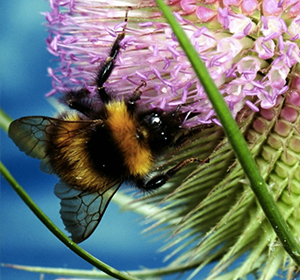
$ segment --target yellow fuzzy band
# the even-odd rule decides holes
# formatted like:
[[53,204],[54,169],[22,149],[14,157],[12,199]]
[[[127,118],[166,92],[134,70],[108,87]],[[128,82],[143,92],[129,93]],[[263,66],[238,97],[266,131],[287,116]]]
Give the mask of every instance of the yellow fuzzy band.
[[128,112],[126,104],[123,100],[110,102],[107,106],[107,110],[108,116],[107,120],[113,137],[118,145],[120,150],[124,157],[124,161],[131,175],[136,176],[145,176],[152,170],[153,160],[151,152],[146,142],[139,139],[138,129],[144,132],[142,136],[147,137],[146,133],[143,128],[140,128],[137,120]]

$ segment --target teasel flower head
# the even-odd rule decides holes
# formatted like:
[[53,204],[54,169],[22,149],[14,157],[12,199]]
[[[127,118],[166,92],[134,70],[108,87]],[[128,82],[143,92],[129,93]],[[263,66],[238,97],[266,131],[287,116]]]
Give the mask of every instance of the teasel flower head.
[[[146,205],[157,206],[159,210],[150,214],[148,220],[153,222],[149,229],[156,227],[165,228],[171,238],[164,249],[177,248],[166,258],[173,258],[170,268],[189,265],[195,269],[191,277],[208,264],[218,260],[206,279],[239,279],[253,273],[260,279],[272,279],[281,269],[291,280],[297,267],[285,251],[261,209],[237,160],[221,128],[211,105],[186,56],[155,2],[151,0],[137,1],[106,1],[86,0],[61,1],[51,0],[51,12],[45,13],[50,33],[47,42],[49,51],[55,56],[58,63],[56,68],[48,68],[53,81],[53,88],[48,97],[75,87],[87,87],[95,95],[94,75],[97,69],[106,58],[109,49],[117,34],[124,27],[125,10],[129,11],[125,37],[121,43],[122,50],[117,59],[117,64],[105,86],[117,95],[129,96],[142,80],[146,82],[140,102],[148,106],[170,109],[181,105],[181,110],[200,113],[186,122],[190,127],[202,123],[216,123],[215,127],[206,130],[177,152],[163,160],[159,167],[163,169],[173,166],[181,159],[191,157],[209,159],[197,167],[188,167],[160,190],[133,203],[130,207],[137,209]],[[168,4],[206,66],[228,105],[242,132],[280,211],[295,237],[300,239],[300,57],[299,51],[300,35],[300,6],[297,0],[284,1],[268,0],[219,1],[169,0]],[[240,256],[244,257],[233,269],[230,265]]]

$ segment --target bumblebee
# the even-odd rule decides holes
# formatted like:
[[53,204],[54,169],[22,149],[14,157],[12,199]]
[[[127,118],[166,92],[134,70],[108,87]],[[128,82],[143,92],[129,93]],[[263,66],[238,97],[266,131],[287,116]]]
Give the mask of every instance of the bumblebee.
[[[116,58],[120,50],[120,42],[125,36],[125,26],[122,32],[118,34],[107,58],[99,68],[94,81],[97,86],[97,94],[93,98],[86,88],[66,92],[62,98],[63,103],[71,109],[55,118],[40,116],[23,117],[12,122],[9,128],[8,135],[20,149],[30,156],[41,160],[41,169],[50,174],[54,173],[61,179],[56,185],[54,191],[57,197],[61,199],[61,208],[60,213],[66,229],[71,235],[72,240],[77,243],[84,241],[91,235],[99,223],[109,202],[122,183],[126,182],[144,191],[152,191],[162,186],[185,165],[191,162],[200,162],[194,158],[182,161],[166,172],[151,176],[156,163],[171,147],[177,148],[193,134],[197,133],[208,125],[201,125],[191,128],[184,127],[183,122],[194,114],[181,113],[179,106],[176,110],[168,112],[160,108],[147,109],[138,104],[142,93],[141,88],[146,84],[143,80],[140,86],[133,90],[132,95],[127,98],[114,97],[104,86],[114,68]],[[124,22],[127,23],[127,14]]]

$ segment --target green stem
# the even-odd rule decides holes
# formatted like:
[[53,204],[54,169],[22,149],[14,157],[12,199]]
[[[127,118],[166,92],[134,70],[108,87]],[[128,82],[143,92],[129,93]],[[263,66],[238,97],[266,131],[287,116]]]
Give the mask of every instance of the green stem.
[[258,168],[250,152],[246,142],[231,114],[229,109],[210,76],[208,72],[195,49],[168,7],[163,0],[156,0],[157,4],[172,28],[183,50],[184,50],[205,90],[210,101],[222,125],[226,135],[244,171],[250,182],[251,187],[257,198],[265,214],[285,249],[298,265],[300,265],[300,247],[280,213],[271,194],[270,195],[269,189],[262,177]]
[[0,107],[0,128],[2,128],[6,133],[8,130],[9,125],[12,120]]
[[21,198],[32,211],[51,232],[68,247],[75,253],[82,258],[97,268],[111,276],[117,279],[131,280],[138,279],[134,277],[124,274],[112,267],[102,262],[84,250],[71,240],[50,220],[34,202],[31,198],[12,176],[5,166],[0,161],[0,172]]
[[[2,266],[27,271],[38,273],[47,274],[52,274],[68,276],[92,278],[103,279],[107,279],[107,275],[100,271],[96,270],[71,269],[59,268],[47,268],[43,267],[29,266],[9,264],[1,264]],[[150,269],[145,268],[140,270],[133,270],[127,271],[127,273],[136,277],[151,279],[163,276],[177,273],[181,273],[188,270],[195,268],[199,266],[199,262],[190,262],[189,264],[176,266],[170,266],[162,268]]]

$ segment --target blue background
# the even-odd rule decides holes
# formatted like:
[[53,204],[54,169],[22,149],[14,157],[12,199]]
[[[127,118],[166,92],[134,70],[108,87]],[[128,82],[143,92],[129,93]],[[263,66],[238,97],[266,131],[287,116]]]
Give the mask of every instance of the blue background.
[[[39,12],[49,10],[49,3],[42,0],[21,1],[17,0],[1,1],[0,15],[1,27],[1,107],[14,119],[24,116],[37,115],[52,116],[56,111],[45,98],[45,93],[51,90],[51,80],[47,75],[47,67],[51,66],[53,58],[46,50],[45,40],[48,35],[46,29],[42,24],[45,20]],[[1,242],[1,263],[29,265],[34,266],[92,269],[92,266],[80,258],[67,248],[55,237],[46,228],[35,216],[1,176],[1,200],[0,211],[1,230],[0,234]],[[140,222],[142,218],[134,213],[120,212],[118,206],[111,203],[108,208],[100,225],[93,235],[81,245],[86,250],[106,263],[120,270],[128,270],[137,269],[141,267],[156,268],[164,266],[163,259],[167,253],[157,253],[158,249],[163,245],[163,240],[158,242],[152,241],[155,235],[149,236],[140,232],[145,228]],[[58,180],[55,176],[51,176],[43,173],[39,170],[39,161],[28,157],[19,150],[1,129],[1,159],[13,175],[38,205],[50,218],[53,222],[63,229],[63,225],[59,215],[59,201],[53,193],[54,186]],[[1,279],[39,279],[40,275],[1,267]],[[59,278],[53,275],[44,275],[46,280]],[[163,279],[174,279],[173,275]]]

